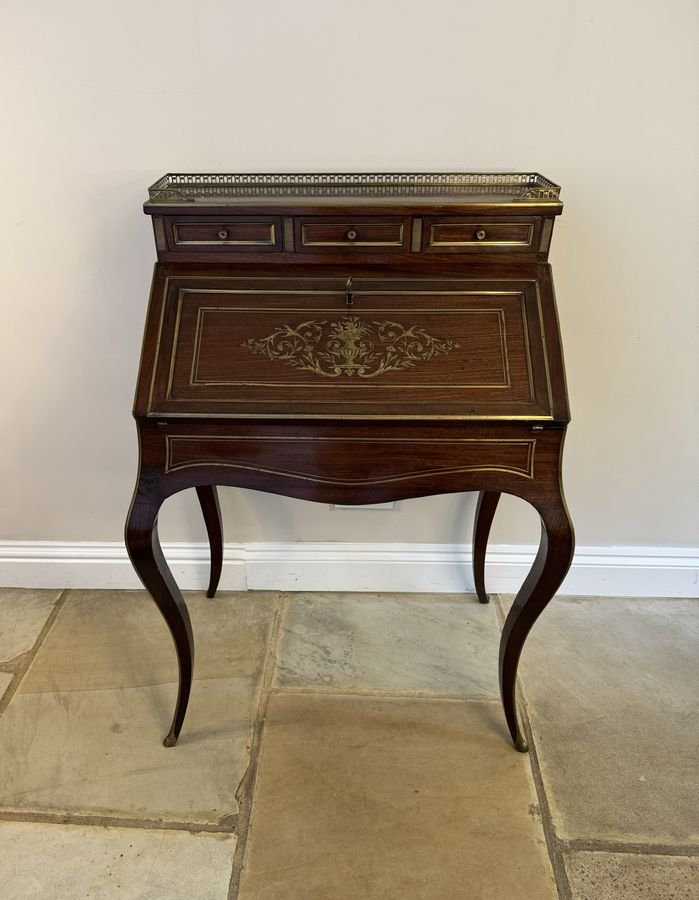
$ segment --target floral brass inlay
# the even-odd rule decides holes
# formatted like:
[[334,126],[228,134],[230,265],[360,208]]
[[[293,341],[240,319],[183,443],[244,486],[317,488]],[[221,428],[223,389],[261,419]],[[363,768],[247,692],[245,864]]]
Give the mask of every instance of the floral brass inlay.
[[259,340],[251,338],[240,346],[292,367],[330,378],[355,374],[360,378],[372,378],[387,372],[413,367],[419,362],[426,362],[437,356],[446,354],[461,345],[450,340],[434,337],[418,326],[405,327],[397,322],[387,321],[366,322],[355,315],[330,323],[326,320],[304,322],[296,326],[284,325],[277,328],[267,337]]

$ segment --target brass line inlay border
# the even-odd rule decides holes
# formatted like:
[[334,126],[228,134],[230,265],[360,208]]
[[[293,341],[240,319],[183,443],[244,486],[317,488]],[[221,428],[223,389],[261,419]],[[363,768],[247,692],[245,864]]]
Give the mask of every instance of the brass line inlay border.
[[535,285],[540,331],[542,343],[542,351],[544,362],[549,409],[553,410],[553,403],[552,386],[549,367],[548,352],[548,348],[545,331],[541,298],[541,295],[538,280]]
[[521,306],[521,310],[523,326],[525,356],[527,367],[527,372],[529,387],[529,402],[535,402],[533,368],[531,354],[529,332],[527,324],[526,294],[522,291],[520,300]]
[[[231,312],[249,312],[265,314],[269,312],[292,312],[330,314],[345,314],[339,310],[262,307],[202,307],[198,307],[190,380],[186,387],[227,386],[246,386],[292,388],[330,387],[330,384],[312,384],[295,382],[247,381],[200,381],[198,377],[199,353],[203,323],[203,313],[208,311]],[[498,318],[504,383],[445,384],[441,383],[432,384],[418,383],[383,385],[378,383],[374,386],[389,389],[431,388],[436,389],[506,389],[512,387],[511,383],[506,341],[506,322],[504,308],[492,309],[485,308],[464,310],[433,310],[415,309],[410,312],[426,313],[441,315],[496,314]],[[172,402],[191,402],[191,398],[175,398],[171,396],[172,379],[169,380],[166,399]],[[395,313],[395,310],[371,309],[372,315]],[[351,402],[362,403],[373,402],[365,400],[350,401],[342,400],[343,403]],[[230,400],[217,400],[213,399],[209,402],[239,402]],[[254,399],[249,401],[241,398],[240,402],[258,402]],[[523,319],[523,330],[526,331],[526,323]],[[354,384],[344,383],[350,389]],[[175,355],[175,347],[173,347],[173,359]],[[386,401],[373,401],[380,404]],[[532,387],[530,378],[530,396]],[[178,314],[181,308],[178,304]]]
[[[404,289],[384,290],[356,289],[353,280],[352,289],[353,296],[381,296],[404,295],[432,296],[437,295],[458,296],[513,296],[522,294],[522,290],[475,290],[465,291],[436,289],[432,290],[408,290]],[[344,297],[346,290],[346,279],[341,287],[329,289],[282,289],[248,288],[227,289],[213,288],[182,288],[187,293],[244,294],[285,295],[328,296]],[[193,276],[203,280],[202,276]],[[179,280],[181,276],[173,276]],[[229,276],[220,276],[226,278]]]
[[448,474],[461,474],[477,472],[486,473],[506,473],[520,476],[532,480],[534,476],[526,474],[522,469],[504,466],[494,467],[476,465],[429,470],[419,473],[391,476],[380,479],[363,479],[347,480],[324,478],[291,471],[250,465],[206,460],[196,462],[180,464],[166,469],[166,473],[201,466],[228,468],[259,472],[313,482],[341,486],[380,485],[431,477]]
[[[197,373],[201,343],[201,337],[203,326],[203,314],[205,310],[210,308],[201,306],[197,308],[197,318],[195,328],[195,334],[190,375],[189,386],[193,386],[198,383]],[[170,396],[170,392],[168,392],[168,397]]]
[[[512,386],[510,373],[509,356],[507,352],[507,332],[504,306],[497,310],[500,320],[501,358],[505,380],[503,387],[508,388]],[[523,319],[523,330],[526,331],[526,323]]]
[[[158,365],[159,353],[167,295],[168,278],[165,278],[159,314],[159,320],[149,388],[147,408],[149,412],[152,408],[152,402],[155,382]],[[135,405],[138,401],[140,390],[140,382],[143,371],[143,364],[146,347],[146,337],[151,310],[155,311],[156,306],[155,287],[157,275],[154,274],[149,295],[146,323],[143,336],[138,370]]]
[[[387,283],[411,281],[418,284],[424,282],[454,283],[483,282],[531,284],[538,279],[529,277],[508,278],[504,277],[485,277],[475,278],[462,275],[453,277],[432,275],[424,276],[415,275],[401,278],[393,276],[388,278],[359,276],[363,280],[373,283]],[[179,272],[171,276],[167,276],[168,280],[172,279],[183,280],[204,280],[209,281],[224,280],[232,282],[249,281],[287,282],[295,280],[293,276],[247,275],[242,276],[203,274],[189,275]],[[322,275],[304,276],[304,282],[326,282],[333,280],[333,276]],[[345,282],[342,278],[337,278],[339,286]],[[481,291],[463,291],[463,293],[481,293]],[[308,289],[308,293],[314,293],[316,289]],[[292,294],[295,289],[288,289]]]
[[[172,223],[173,237],[176,246],[204,245],[209,246],[268,246],[276,244],[275,223],[253,222],[237,222],[233,223],[221,222],[215,224],[225,228],[248,226],[254,225],[259,226],[267,224],[269,229],[269,238],[266,240],[224,240],[219,239],[203,240],[180,240],[177,223]],[[190,225],[203,225],[207,223],[179,223]]]
[[180,288],[177,295],[176,316],[173,337],[172,350],[169,363],[168,378],[166,392],[166,399],[171,399],[171,395],[177,351],[183,301],[183,297],[186,292],[185,289]]

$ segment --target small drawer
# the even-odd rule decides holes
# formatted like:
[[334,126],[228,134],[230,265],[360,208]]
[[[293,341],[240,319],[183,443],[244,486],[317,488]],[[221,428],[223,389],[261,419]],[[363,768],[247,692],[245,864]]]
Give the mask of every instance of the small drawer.
[[346,219],[315,217],[297,219],[297,247],[303,251],[316,251],[361,248],[371,251],[401,251],[406,249],[407,236],[409,232],[407,219],[384,217],[378,217],[371,219]]
[[538,218],[521,219],[482,219],[454,217],[433,218],[427,217],[424,222],[423,231],[423,251],[434,252],[466,252],[474,250],[499,251],[525,251],[534,249],[537,245]]
[[281,251],[281,217],[256,217],[228,217],[221,219],[190,217],[168,221],[171,249],[186,251],[251,252]]

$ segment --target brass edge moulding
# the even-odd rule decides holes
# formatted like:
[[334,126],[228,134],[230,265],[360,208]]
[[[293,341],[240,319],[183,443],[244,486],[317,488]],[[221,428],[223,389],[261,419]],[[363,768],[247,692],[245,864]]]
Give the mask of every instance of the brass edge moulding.
[[293,217],[289,216],[285,216],[283,219],[283,248],[285,252],[295,252],[294,222]]
[[153,217],[153,225],[156,247],[157,251],[167,251],[167,243],[163,219],[159,217]]
[[423,220],[422,217],[417,216],[413,217],[412,224],[411,244],[410,248],[411,252],[417,253],[421,251],[422,239]]
[[553,415],[541,415],[526,413],[516,415],[482,414],[413,414],[404,413],[375,415],[370,413],[362,414],[343,413],[339,414],[311,413],[250,413],[239,411],[229,413],[193,412],[195,411],[177,412],[170,410],[151,409],[145,416],[135,416],[140,420],[183,420],[207,418],[223,422],[239,420],[297,420],[302,419],[315,420],[360,421],[371,420],[408,421],[423,422],[450,421],[470,422],[485,424],[503,422],[518,422],[524,425],[531,423],[545,423],[557,425],[568,425],[568,420],[556,420]]
[[556,184],[538,173],[467,172],[463,173],[281,173],[275,174],[237,173],[168,173],[149,187],[149,203],[159,202],[238,199],[242,197],[311,197],[315,196],[358,197],[437,196],[444,194],[466,196],[489,196],[523,200],[559,201],[560,187]]
[[539,245],[539,251],[545,253],[549,253],[553,229],[553,218],[544,218],[541,231]]

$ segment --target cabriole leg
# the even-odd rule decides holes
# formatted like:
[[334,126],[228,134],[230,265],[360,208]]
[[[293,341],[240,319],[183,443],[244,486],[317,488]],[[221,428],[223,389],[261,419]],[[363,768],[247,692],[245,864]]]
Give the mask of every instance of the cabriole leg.
[[485,588],[485,563],[487,543],[493,519],[501,496],[499,492],[480,491],[476,508],[473,536],[473,546],[472,559],[475,589],[478,599],[482,603],[489,603],[489,598]]
[[191,623],[185,603],[163,556],[157,532],[157,519],[162,500],[157,476],[142,472],[140,476],[126,523],[125,542],[132,563],[139,577],[155,602],[164,618],[174,640],[179,670],[179,685],[175,711],[171,727],[163,742],[166,747],[174,746],[179,736],[185,716],[191,689],[194,651]]
[[571,522],[562,497],[559,505],[538,509],[541,519],[541,541],[535,561],[507,616],[501,638],[499,664],[501,696],[509,730],[517,751],[526,752],[528,748],[518,723],[515,690],[517,670],[522,649],[528,633],[562,582],[571,564],[574,550],[574,536]]
[[211,563],[209,585],[207,591],[207,597],[214,598],[219,583],[222,570],[223,554],[223,527],[217,488],[213,485],[203,485],[196,488],[207,531],[210,547],[210,557]]

